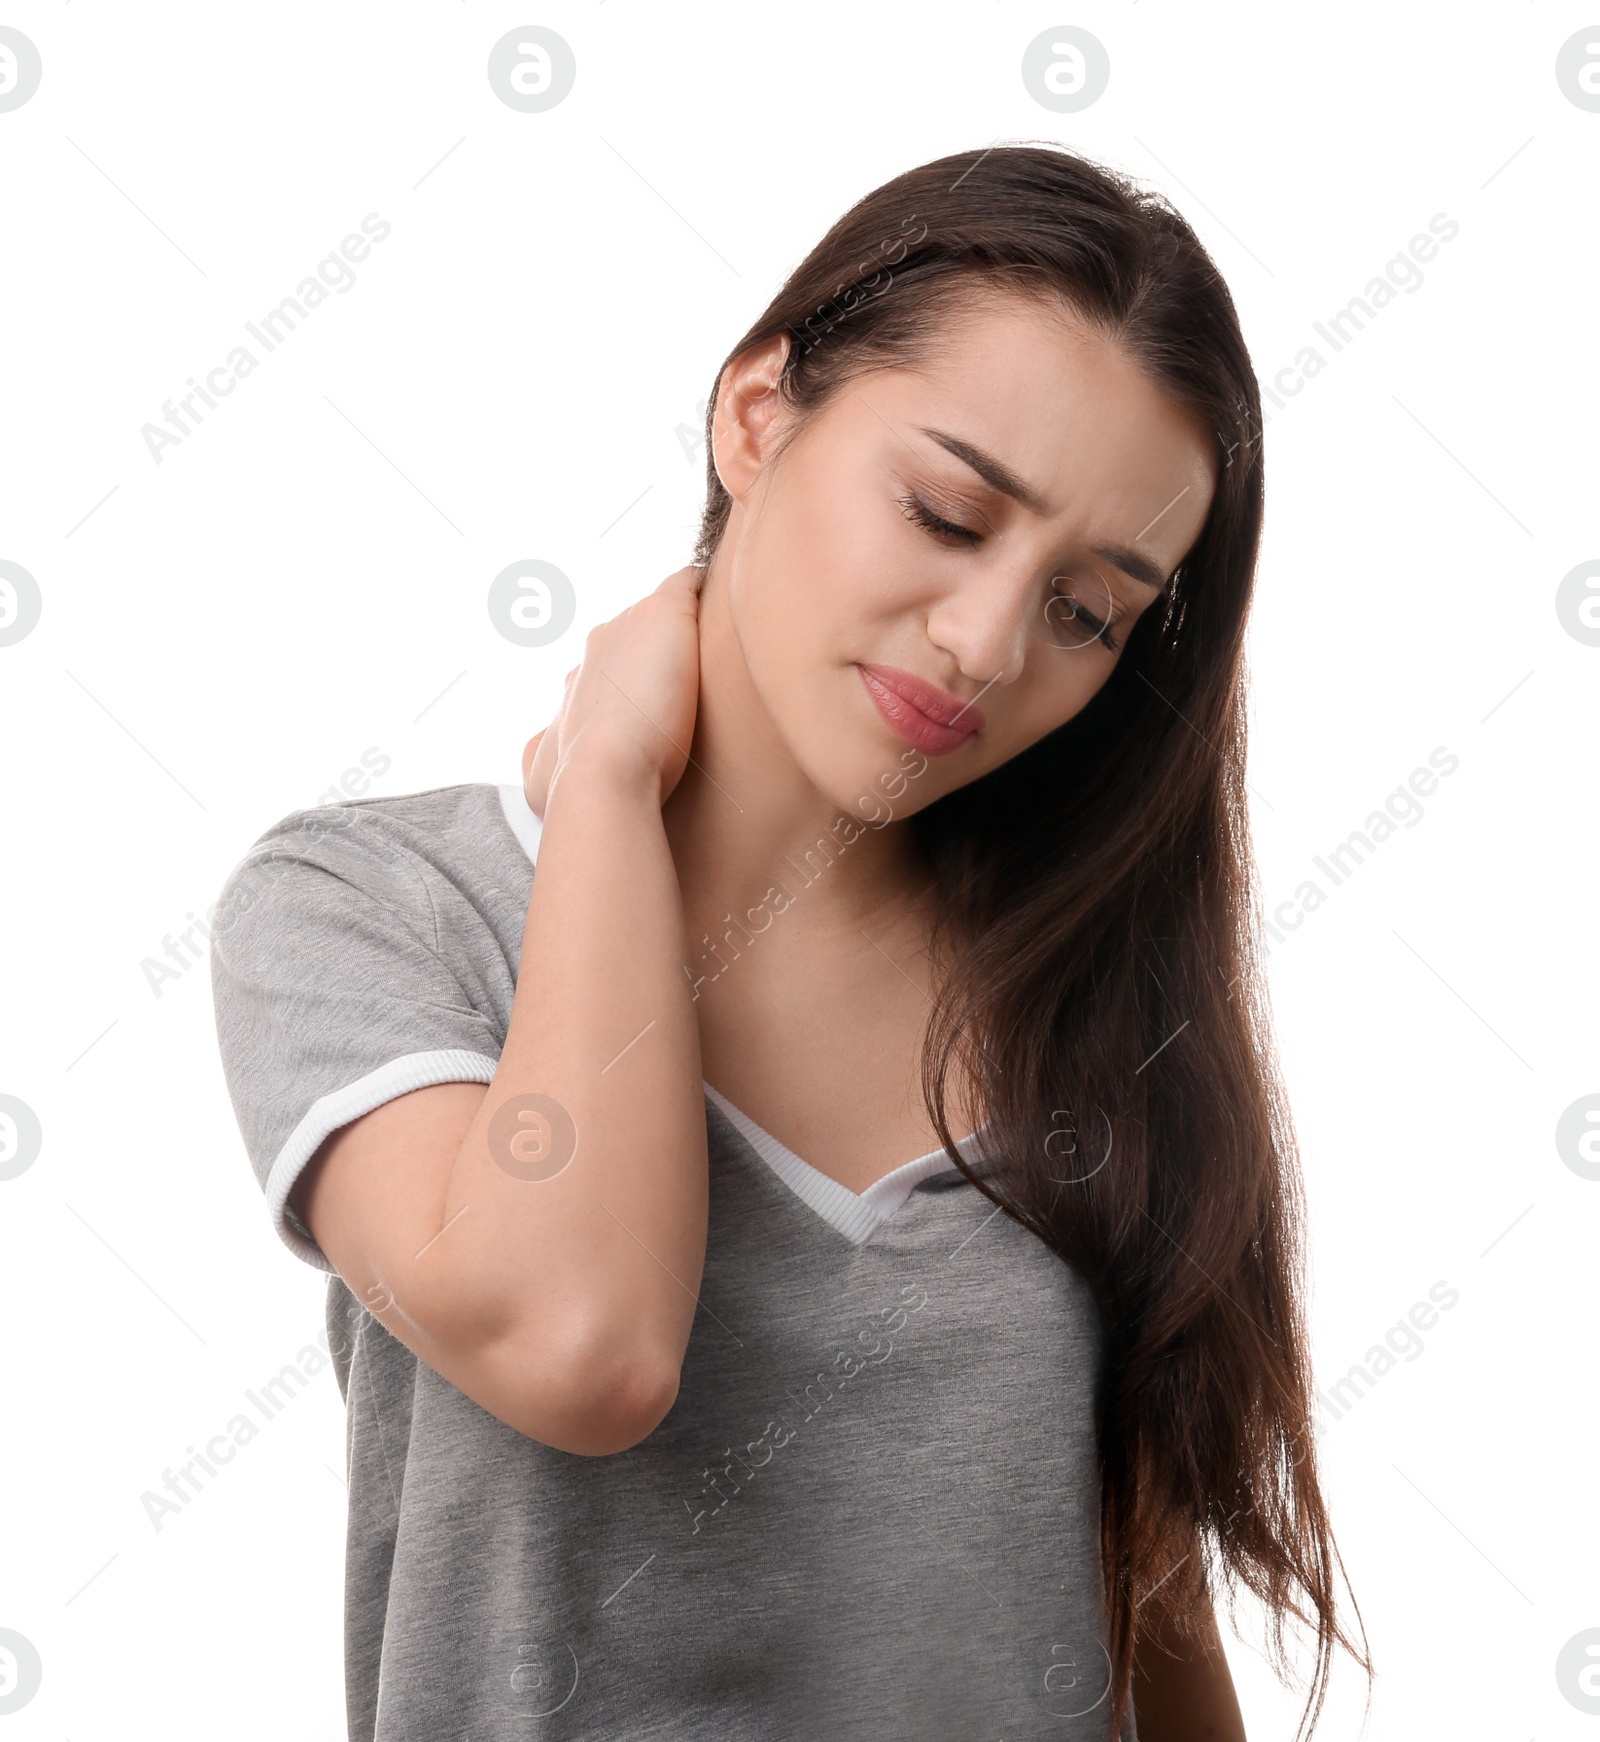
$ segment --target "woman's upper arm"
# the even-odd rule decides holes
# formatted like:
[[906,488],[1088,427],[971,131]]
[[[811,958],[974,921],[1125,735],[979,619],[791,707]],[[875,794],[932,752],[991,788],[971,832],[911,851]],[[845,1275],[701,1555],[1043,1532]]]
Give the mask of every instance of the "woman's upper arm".
[[475,1311],[470,1280],[451,1269],[449,1241],[439,1241],[449,1177],[487,1091],[482,1083],[442,1083],[398,1096],[347,1124],[325,1139],[294,1185],[289,1198],[319,1246],[359,1302],[418,1357],[496,1418],[549,1445],[589,1456],[620,1449],[616,1395],[598,1397],[577,1370],[593,1364],[562,1358],[559,1326],[553,1322],[532,1340],[525,1325],[498,1322]]
[[410,1306],[423,1300],[423,1289],[405,1287],[407,1277],[427,1276],[425,1246],[437,1233],[449,1175],[487,1088],[483,1084],[455,1081],[418,1089],[390,1100],[329,1134],[306,1164],[290,1192],[289,1201],[357,1300],[411,1346],[405,1334],[406,1316],[389,1311],[397,1292]]

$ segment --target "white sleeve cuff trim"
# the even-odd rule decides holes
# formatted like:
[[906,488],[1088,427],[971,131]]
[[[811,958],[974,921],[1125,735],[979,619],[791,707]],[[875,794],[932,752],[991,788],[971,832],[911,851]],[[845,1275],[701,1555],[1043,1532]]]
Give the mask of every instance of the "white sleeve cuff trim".
[[273,1160],[266,1187],[266,1202],[274,1228],[297,1257],[328,1274],[337,1273],[287,1200],[298,1175],[328,1135],[377,1107],[415,1089],[453,1081],[491,1083],[499,1061],[469,1050],[437,1050],[403,1055],[338,1090],[320,1097],[307,1111]]

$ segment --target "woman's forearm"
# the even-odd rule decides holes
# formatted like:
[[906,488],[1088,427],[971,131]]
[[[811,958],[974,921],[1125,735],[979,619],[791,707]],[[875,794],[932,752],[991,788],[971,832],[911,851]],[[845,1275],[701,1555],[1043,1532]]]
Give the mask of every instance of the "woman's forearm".
[[643,1432],[670,1406],[694,1314],[707,1237],[707,1158],[698,1028],[683,969],[687,951],[682,901],[660,810],[659,785],[623,759],[584,755],[581,745],[550,791],[526,922],[512,1016],[497,1070],[450,1176],[443,1219],[453,1246],[448,1277],[474,1335],[496,1338],[517,1357],[594,1388],[601,1402],[619,1390],[638,1395]]

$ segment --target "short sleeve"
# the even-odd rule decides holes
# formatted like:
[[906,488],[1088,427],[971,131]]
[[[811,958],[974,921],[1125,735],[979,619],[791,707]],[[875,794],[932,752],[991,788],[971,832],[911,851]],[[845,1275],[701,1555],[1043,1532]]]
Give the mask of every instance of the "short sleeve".
[[210,954],[214,1012],[224,1075],[246,1149],[276,1231],[298,1258],[327,1273],[334,1269],[287,1200],[297,1176],[328,1134],[402,1093],[448,1081],[491,1082],[504,1040],[492,1010],[478,1007],[443,953],[429,879],[438,873],[360,806],[329,806],[294,813],[266,833],[229,875],[213,911]]

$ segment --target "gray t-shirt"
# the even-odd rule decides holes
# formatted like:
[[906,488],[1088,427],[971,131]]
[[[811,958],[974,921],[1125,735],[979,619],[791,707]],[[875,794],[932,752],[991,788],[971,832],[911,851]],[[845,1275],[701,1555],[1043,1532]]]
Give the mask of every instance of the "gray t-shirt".
[[658,1430],[626,1453],[591,1459],[549,1448],[499,1421],[420,1360],[358,1303],[285,1201],[294,1179],[327,1134],[397,1095],[441,1081],[491,1081],[511,1013],[540,828],[519,787],[476,783],[295,811],[265,833],[227,878],[213,921],[212,977],[220,1052],[247,1151],[279,1234],[301,1259],[328,1272],[328,1336],[349,1418],[345,1646],[349,1735],[364,1742],[494,1742],[588,1738],[865,1742],[1107,1737],[1108,1702],[1093,1405],[1102,1327],[1084,1280],[976,1190],[942,1153],[900,1166],[858,1195],[811,1168],[707,1087],[711,1214],[703,1282],[676,1403]]

